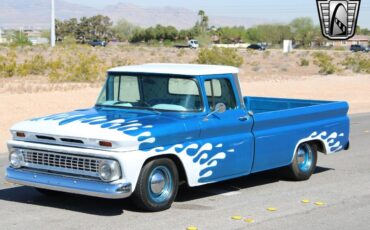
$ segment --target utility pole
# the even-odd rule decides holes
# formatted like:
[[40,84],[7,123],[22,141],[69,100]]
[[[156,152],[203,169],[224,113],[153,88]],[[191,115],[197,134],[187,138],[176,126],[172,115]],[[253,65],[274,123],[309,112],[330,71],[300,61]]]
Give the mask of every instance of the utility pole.
[[55,33],[55,1],[53,0],[51,0],[51,32],[50,37],[51,47],[54,47],[55,45],[56,36]]

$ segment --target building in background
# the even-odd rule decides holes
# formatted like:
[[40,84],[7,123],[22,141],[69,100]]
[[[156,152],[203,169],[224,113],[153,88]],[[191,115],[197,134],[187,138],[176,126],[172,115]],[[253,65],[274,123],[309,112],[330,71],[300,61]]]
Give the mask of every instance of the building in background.
[[6,43],[6,40],[4,36],[6,34],[4,34],[2,29],[0,27],[0,44]]
[[352,45],[362,45],[366,47],[368,47],[370,42],[370,36],[364,35],[355,35],[355,36],[351,38],[348,40],[338,41],[334,41],[328,40],[325,42],[325,46],[340,47],[344,47],[348,48]]

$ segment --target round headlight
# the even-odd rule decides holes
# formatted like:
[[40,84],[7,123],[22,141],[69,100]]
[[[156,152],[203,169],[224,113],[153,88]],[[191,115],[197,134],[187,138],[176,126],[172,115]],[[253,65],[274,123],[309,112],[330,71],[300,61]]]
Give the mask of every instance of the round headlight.
[[10,163],[11,167],[15,168],[19,168],[22,167],[23,163],[24,163],[24,159],[23,155],[20,151],[16,150],[13,150],[10,154]]
[[104,181],[113,181],[119,179],[121,174],[120,173],[119,164],[115,161],[104,161],[100,164],[99,169],[99,174],[100,178]]

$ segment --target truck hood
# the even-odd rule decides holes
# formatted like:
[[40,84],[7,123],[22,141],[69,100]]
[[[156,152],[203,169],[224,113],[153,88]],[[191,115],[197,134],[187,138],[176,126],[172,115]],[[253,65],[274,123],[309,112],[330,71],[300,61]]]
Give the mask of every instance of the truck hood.
[[[121,151],[148,150],[153,148],[172,145],[196,138],[199,134],[199,127],[184,117],[177,115],[170,115],[158,114],[153,111],[144,111],[125,109],[101,108],[96,107],[94,108],[80,110],[31,119],[18,123],[11,128],[14,140],[83,147],[88,148]],[[103,147],[99,145],[99,141],[108,141],[112,143],[112,147]],[[16,132],[24,132],[26,137],[17,137]]]

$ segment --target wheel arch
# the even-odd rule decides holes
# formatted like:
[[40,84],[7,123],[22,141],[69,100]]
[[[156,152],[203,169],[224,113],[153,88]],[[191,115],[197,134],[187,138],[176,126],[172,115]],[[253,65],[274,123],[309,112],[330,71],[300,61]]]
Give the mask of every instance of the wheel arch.
[[315,145],[317,149],[317,151],[325,154],[327,153],[327,150],[325,145],[323,141],[318,139],[316,140],[309,141],[306,143],[311,143]]
[[326,154],[327,154],[327,150],[325,145],[324,142],[320,139],[311,139],[309,140],[305,139],[307,140],[302,140],[297,143],[294,149],[294,151],[291,159],[290,164],[292,163],[296,153],[299,146],[306,143],[313,144],[316,146],[316,150],[319,152]]
[[173,154],[165,154],[163,155],[153,156],[145,160],[143,166],[147,164],[148,162],[159,159],[167,158],[173,161],[175,164],[178,171],[179,177],[179,182],[183,182],[183,181],[188,184],[188,180],[184,165],[183,164],[181,160],[177,155]]

